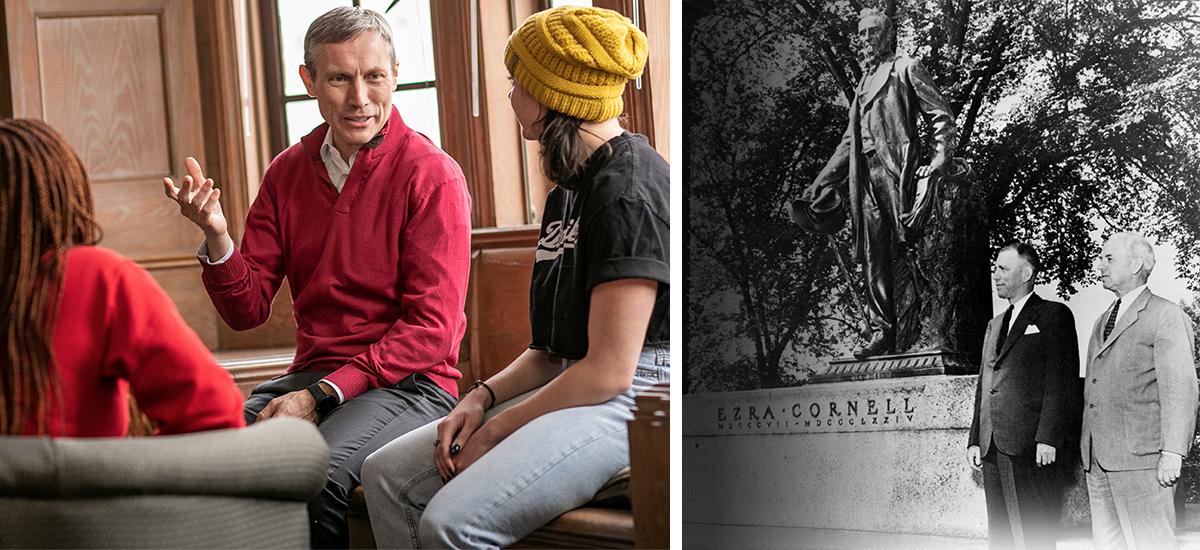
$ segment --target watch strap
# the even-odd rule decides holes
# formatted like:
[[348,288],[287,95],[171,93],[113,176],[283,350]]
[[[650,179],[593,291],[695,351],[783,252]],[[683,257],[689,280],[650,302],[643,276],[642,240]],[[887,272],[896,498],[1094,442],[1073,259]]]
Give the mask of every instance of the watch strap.
[[315,410],[319,418],[322,418],[334,409],[338,404],[336,396],[325,393],[320,386],[320,381],[312,384],[306,388],[315,400]]

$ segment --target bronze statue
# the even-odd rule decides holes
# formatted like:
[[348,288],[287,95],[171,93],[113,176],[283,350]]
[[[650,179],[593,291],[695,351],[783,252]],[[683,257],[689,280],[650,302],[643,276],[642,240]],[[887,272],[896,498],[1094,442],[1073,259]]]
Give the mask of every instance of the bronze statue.
[[[892,52],[894,29],[890,18],[875,10],[862,10],[858,27],[858,45],[863,63],[863,75],[851,99],[849,124],[838,147],[818,177],[791,206],[793,219],[806,230],[818,233],[834,234],[843,227],[847,209],[852,222],[854,255],[862,265],[867,287],[865,294],[871,341],[854,355],[863,357],[896,352],[898,321],[895,281],[902,260],[920,240],[938,197],[937,187],[949,164],[955,146],[956,126],[950,108],[919,60]],[[916,288],[922,286],[919,280],[925,276],[915,264],[918,254],[911,254],[912,262],[906,266],[905,284]],[[919,125],[922,117],[928,117],[932,126],[932,152],[924,145]],[[929,164],[918,166],[928,152]],[[915,335],[901,346],[916,342]],[[918,315],[919,305],[909,317]]]

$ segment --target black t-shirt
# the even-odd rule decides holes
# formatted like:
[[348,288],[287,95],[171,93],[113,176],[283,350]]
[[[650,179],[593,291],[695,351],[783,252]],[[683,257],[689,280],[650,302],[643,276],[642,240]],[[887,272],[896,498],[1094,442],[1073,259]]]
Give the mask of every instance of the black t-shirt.
[[659,282],[657,298],[645,338],[646,345],[669,342],[669,166],[641,135],[625,133],[608,141],[611,153],[600,147],[587,161],[584,168],[570,183],[571,190],[556,185],[547,196],[533,271],[530,296],[532,348],[570,359],[582,359],[588,352],[588,321],[591,291],[598,284],[625,278],[642,278]]

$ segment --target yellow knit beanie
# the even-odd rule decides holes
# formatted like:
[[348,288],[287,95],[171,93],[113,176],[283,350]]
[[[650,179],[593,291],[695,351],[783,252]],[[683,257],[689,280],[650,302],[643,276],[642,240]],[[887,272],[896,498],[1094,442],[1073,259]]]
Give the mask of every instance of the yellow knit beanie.
[[622,94],[626,82],[641,75],[647,56],[646,36],[625,17],[611,10],[589,7],[565,6],[536,13],[528,18],[510,37],[505,50],[505,63],[511,75],[541,104],[556,111],[587,121],[602,121],[617,117],[623,112]]

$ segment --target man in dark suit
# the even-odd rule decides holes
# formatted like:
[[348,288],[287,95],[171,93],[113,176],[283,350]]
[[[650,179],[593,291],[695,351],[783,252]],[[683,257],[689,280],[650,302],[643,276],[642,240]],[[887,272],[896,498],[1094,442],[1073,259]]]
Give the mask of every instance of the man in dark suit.
[[1191,323],[1185,312],[1176,304],[1151,293],[1146,284],[1155,263],[1153,248],[1143,237],[1135,233],[1117,233],[1104,245],[1097,265],[1103,286],[1118,298],[1096,322],[1089,342],[1086,382],[1086,406],[1082,426],[1081,452],[1087,480],[1092,520],[1093,541],[1096,548],[1177,548],[1173,494],[1183,459],[1189,449],[1195,429],[1198,396]]
[[1014,243],[1000,250],[992,268],[997,294],[1011,303],[1005,313],[992,319],[987,328],[968,444],[968,460],[973,468],[983,470],[991,548],[1054,548],[1057,536],[1062,483],[1058,465],[1063,463],[1063,450],[1074,443],[1074,428],[1079,425],[1080,382],[1078,377],[1079,359],[1072,312],[1062,303],[1045,301],[1032,292],[1040,262],[1036,250],[1026,243]]

